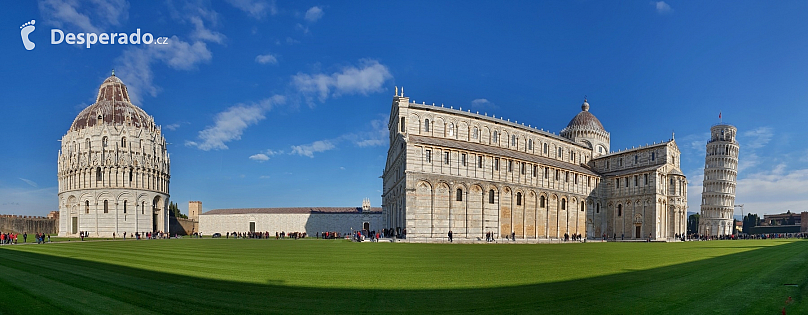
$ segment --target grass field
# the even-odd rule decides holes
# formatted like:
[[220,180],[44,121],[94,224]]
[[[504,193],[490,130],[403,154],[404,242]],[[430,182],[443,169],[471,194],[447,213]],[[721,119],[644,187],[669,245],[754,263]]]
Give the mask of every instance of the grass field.
[[42,245],[0,246],[0,314],[108,313],[123,314],[157,313],[196,314],[223,313],[324,313],[328,314],[453,313],[644,314],[779,314],[784,306],[789,314],[808,314],[805,301],[808,278],[808,241],[786,240],[765,240],[670,243],[597,243],[552,245],[428,244],[354,243],[341,240],[272,240],[184,239],[177,240],[65,242]]

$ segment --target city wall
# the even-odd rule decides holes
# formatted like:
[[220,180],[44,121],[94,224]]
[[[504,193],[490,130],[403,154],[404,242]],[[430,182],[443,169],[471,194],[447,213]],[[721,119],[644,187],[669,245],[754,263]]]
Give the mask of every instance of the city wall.
[[56,234],[58,233],[58,219],[39,216],[6,215],[5,215],[0,215],[0,232],[5,233],[28,233],[29,235],[37,233]]

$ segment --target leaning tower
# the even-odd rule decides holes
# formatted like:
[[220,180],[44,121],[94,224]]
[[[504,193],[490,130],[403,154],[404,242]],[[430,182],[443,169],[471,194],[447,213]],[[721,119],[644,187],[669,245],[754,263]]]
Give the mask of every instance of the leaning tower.
[[733,234],[733,220],[735,193],[738,164],[739,145],[736,139],[737,130],[734,126],[722,123],[711,127],[711,137],[706,146],[706,154],[701,209],[701,216],[699,222],[699,234],[714,236]]

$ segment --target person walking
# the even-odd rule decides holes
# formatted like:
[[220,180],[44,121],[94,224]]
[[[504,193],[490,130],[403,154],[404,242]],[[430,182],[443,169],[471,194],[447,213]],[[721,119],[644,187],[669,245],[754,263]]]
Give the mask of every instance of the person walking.
[[24,240],[24,243],[28,242],[27,241],[27,232],[24,232],[23,236]]
[[448,239],[450,243],[453,242],[453,234],[451,230],[448,233]]

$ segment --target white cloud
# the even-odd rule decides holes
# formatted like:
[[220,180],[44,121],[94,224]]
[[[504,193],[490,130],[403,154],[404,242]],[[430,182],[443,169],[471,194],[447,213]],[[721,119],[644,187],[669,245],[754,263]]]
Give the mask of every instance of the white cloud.
[[271,178],[271,177],[267,175],[263,175],[258,177],[261,179],[267,179]]
[[769,127],[759,127],[752,130],[747,131],[742,134],[744,140],[742,142],[742,149],[756,149],[761,148],[768,144],[771,140],[774,134],[773,132],[773,128]]
[[[124,21],[128,19],[128,11],[129,5],[127,1],[123,0],[113,0],[80,2],[76,0],[68,0],[64,1],[56,0],[44,0],[39,2],[38,7],[46,23],[53,25],[60,28],[77,28],[84,32],[90,32],[101,33],[105,27],[119,25]],[[92,21],[99,23],[94,25]]]
[[476,111],[483,110],[489,110],[498,109],[499,107],[485,98],[480,98],[471,101],[471,109]]
[[315,153],[327,151],[335,148],[336,146],[328,140],[320,140],[306,145],[292,146],[292,152],[289,154],[297,154],[303,156],[307,156],[313,158]]
[[169,130],[173,131],[179,129],[181,125],[182,124],[176,123],[172,124],[171,124],[163,126],[163,128]]
[[153,76],[152,65],[157,62],[162,62],[174,69],[183,70],[193,69],[198,63],[209,62],[212,58],[212,54],[203,41],[196,41],[191,43],[180,40],[177,36],[171,36],[168,45],[145,45],[145,47],[129,47],[115,61],[118,76],[126,84],[131,98],[136,105],[142,105],[142,99],[144,92],[155,97],[160,90],[153,82]]
[[315,22],[321,18],[323,17],[324,13],[321,7],[317,6],[315,6],[308,9],[305,14],[305,20],[311,23]]
[[31,186],[36,188],[38,187],[37,183],[31,180],[22,178],[18,178],[21,180]]
[[225,36],[219,32],[213,31],[205,27],[204,22],[200,16],[194,16],[189,18],[191,23],[195,26],[195,30],[191,33],[191,37],[197,40],[219,43],[220,44],[224,42]]
[[255,61],[261,64],[276,64],[278,63],[277,59],[274,55],[270,54],[266,54],[262,55],[258,55],[255,59]]
[[240,139],[245,129],[250,126],[265,118],[264,114],[274,106],[285,102],[285,97],[277,95],[253,104],[247,105],[243,104],[235,105],[216,115],[215,122],[212,126],[208,126],[197,135],[202,142],[190,141],[185,142],[187,146],[194,146],[204,151],[213,150],[228,149],[226,143],[231,141]]
[[360,133],[355,141],[355,144],[360,147],[365,147],[382,146],[388,143],[388,136],[389,132],[386,126],[385,120],[380,119],[370,121],[372,130],[368,132]]
[[745,204],[745,211],[759,214],[784,212],[789,209],[793,212],[808,211],[808,169],[794,170],[786,173],[784,164],[777,164],[770,171],[759,172],[738,180],[736,192],[736,204]]
[[658,13],[663,14],[672,13],[673,9],[668,4],[663,1],[660,1],[656,2],[652,2],[653,6],[654,4]]
[[256,154],[249,157],[249,159],[260,162],[264,162],[269,160],[270,159],[267,155],[260,153],[258,154]]
[[268,12],[272,15],[277,15],[278,11],[274,0],[270,2],[257,0],[227,0],[228,3],[250,15],[252,17],[256,19],[260,19],[264,17]]
[[344,94],[360,94],[367,95],[368,93],[381,91],[384,83],[392,77],[387,66],[380,64],[377,60],[360,60],[359,68],[351,66],[343,68],[342,71],[329,74],[317,73],[319,74],[307,74],[299,73],[292,77],[292,83],[301,93],[308,94],[316,94],[321,102],[326,100],[329,96],[334,97]]

